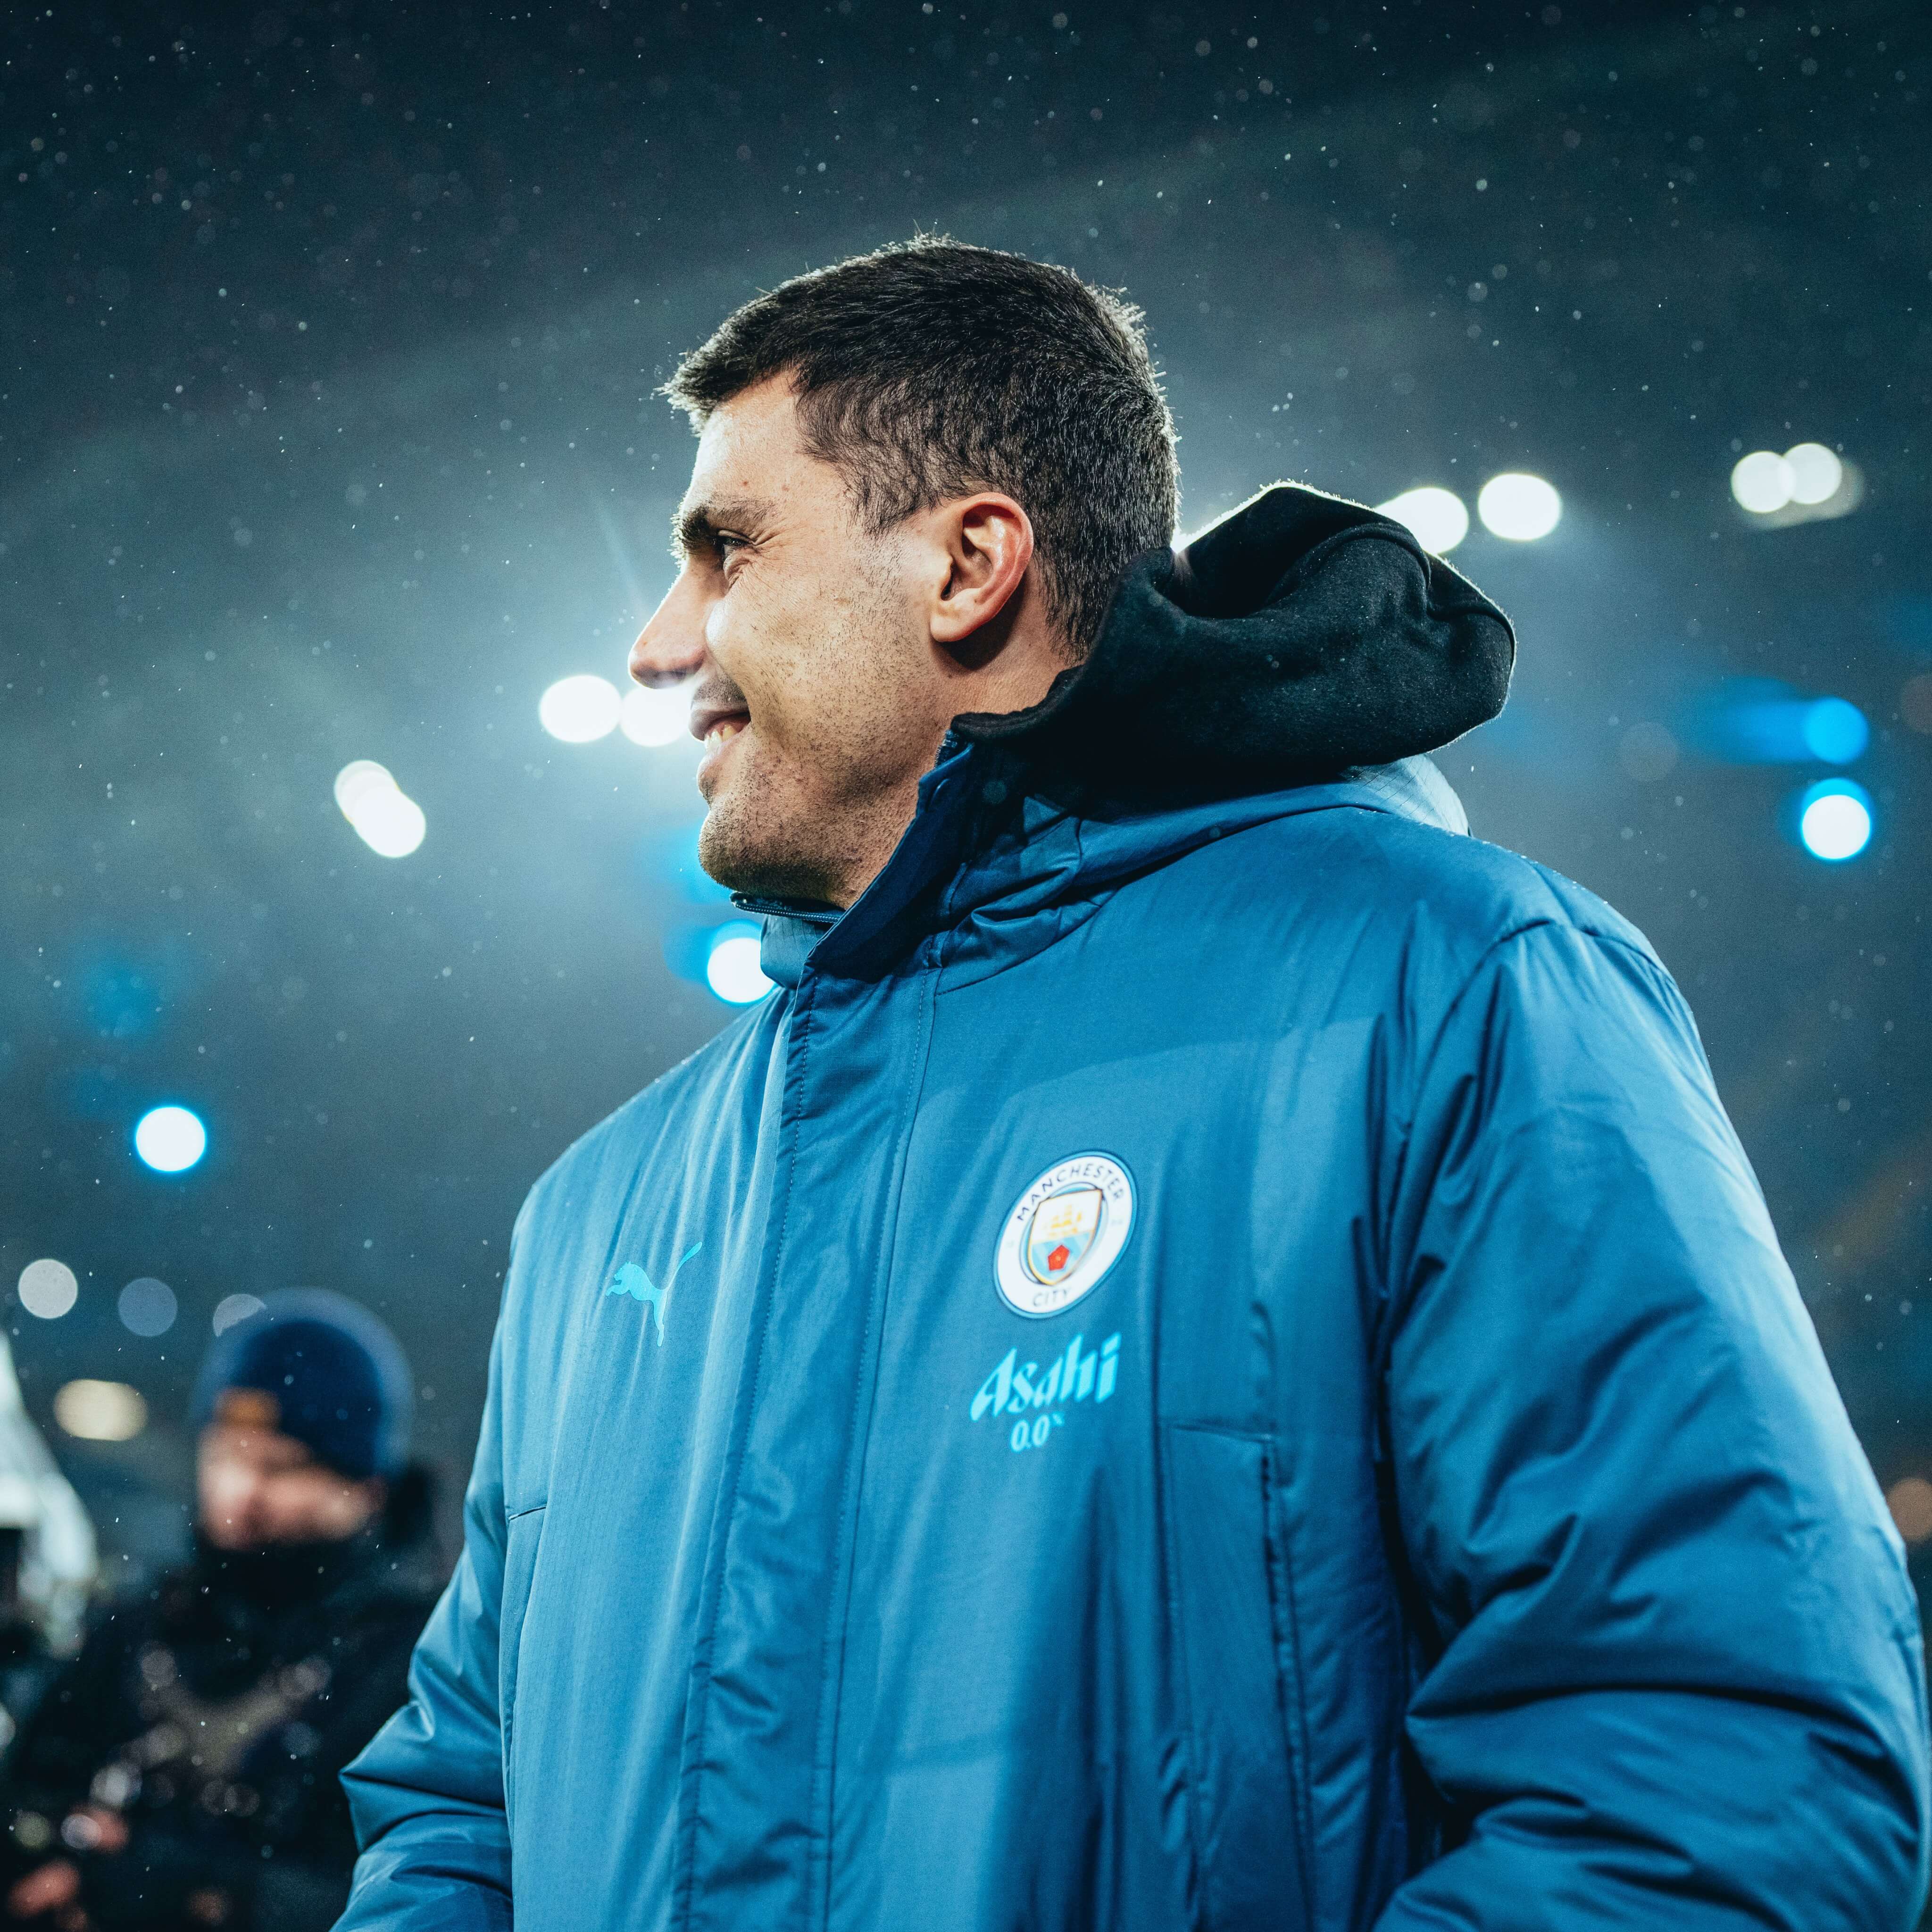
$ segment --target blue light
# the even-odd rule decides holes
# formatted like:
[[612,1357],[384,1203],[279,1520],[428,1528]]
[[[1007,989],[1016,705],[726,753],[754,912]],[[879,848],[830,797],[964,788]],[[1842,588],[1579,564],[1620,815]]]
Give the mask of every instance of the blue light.
[[200,1119],[188,1108],[175,1105],[165,1105],[152,1109],[141,1118],[134,1130],[134,1144],[139,1156],[150,1168],[162,1173],[178,1173],[194,1167],[202,1157],[207,1144],[206,1131]]
[[1827,697],[1817,699],[1806,706],[1802,727],[1804,744],[1812,756],[1826,764],[1847,765],[1862,755],[1869,742],[1870,732],[1867,720],[1857,706],[1841,698]]
[[1828,862],[1841,862],[1856,856],[1868,846],[1874,830],[1871,800],[1863,788],[1847,779],[1824,780],[1806,790],[1798,801],[1798,826],[1801,841],[1811,855]]
[[1852,763],[1867,751],[1870,736],[1868,722],[1858,706],[1839,696],[1807,697],[1773,679],[1738,678],[1727,680],[1697,697],[1678,720],[1679,735],[1704,754],[1728,762],[1760,764],[1820,762],[1841,766]]

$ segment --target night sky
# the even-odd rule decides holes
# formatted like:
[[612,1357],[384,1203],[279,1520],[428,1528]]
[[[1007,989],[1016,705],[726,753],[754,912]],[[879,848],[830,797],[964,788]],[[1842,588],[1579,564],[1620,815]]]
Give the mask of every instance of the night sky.
[[[1503,718],[1442,757],[1478,832],[1580,878],[1644,927],[1681,982],[1880,1480],[1932,1470],[1932,965],[1924,942],[1932,774],[1932,644],[1926,424],[1932,388],[1932,16],[1923,6],[1366,5],[1290,9],[713,4],[9,10],[0,37],[0,1287],[44,1256],[80,1276],[80,1304],[56,1322],[8,1312],[28,1405],[97,1508],[110,1550],[157,1556],[179,1525],[186,1384],[222,1297],[300,1282],[341,1288],[383,1312],[415,1358],[424,1450],[453,1474],[467,1466],[508,1230],[524,1190],[567,1142],[728,1020],[688,965],[729,908],[692,868],[696,748],[558,743],[537,722],[544,687],[583,670],[621,680],[623,651],[672,574],[664,535],[692,445],[655,387],[735,304],[793,272],[924,228],[1066,262],[1142,304],[1181,430],[1186,529],[1282,476],[1370,500],[1529,469],[1563,494],[1556,533],[1516,546],[1475,529],[1454,560],[1512,613],[1521,638],[1516,690]],[[1749,678],[1857,704],[1873,736],[1851,772],[1876,802],[1871,848],[1834,868],[1794,842],[1790,801],[1828,766],[1742,760],[1717,726]],[[1810,439],[1842,449],[1864,493],[1852,514],[1780,529],[1753,524],[1729,493],[1738,454]],[[421,850],[390,862],[359,842],[330,794],[351,759],[380,759],[428,816]],[[76,1443],[48,1420],[53,1390],[76,1375],[134,1382],[156,1420],[127,1445]],[[176,1178],[136,1161],[134,1121],[166,1100],[207,1120],[208,1157]],[[157,1337],[123,1326],[116,1293],[136,1276],[170,1283],[180,1318]]]

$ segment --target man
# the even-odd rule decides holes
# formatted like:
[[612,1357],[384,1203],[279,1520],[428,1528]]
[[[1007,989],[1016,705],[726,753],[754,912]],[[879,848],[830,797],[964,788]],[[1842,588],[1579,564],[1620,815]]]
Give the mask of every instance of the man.
[[1500,703],[1510,643],[1494,609],[1387,520],[1309,490],[1270,490],[1174,559],[1172,436],[1133,314],[1057,268],[926,241],[790,282],[733,316],[672,385],[701,433],[679,530],[684,568],[632,654],[645,682],[694,678],[706,866],[764,916],[774,995],[578,1144],[537,1186],[518,1224],[458,1575],[418,1649],[411,1701],[347,1774],[364,1849],[347,1927],[994,1928],[1904,1928],[1921,1892],[1926,1785],[1919,1653],[1903,1561],[1675,988],[1639,934],[1580,888],[1472,839],[1432,768],[1342,771],[1446,740]]
[[8,1920],[69,1928],[226,1927],[232,1932],[322,1932],[343,1909],[355,1850],[338,1774],[404,1695],[409,1653],[436,1593],[423,1477],[406,1463],[411,1391],[407,1363],[388,1330],[358,1304],[322,1290],[282,1292],[215,1340],[196,1386],[199,1502],[194,1560],[149,1594],[110,1605],[29,1723],[8,1772],[16,1878],[6,1893]]

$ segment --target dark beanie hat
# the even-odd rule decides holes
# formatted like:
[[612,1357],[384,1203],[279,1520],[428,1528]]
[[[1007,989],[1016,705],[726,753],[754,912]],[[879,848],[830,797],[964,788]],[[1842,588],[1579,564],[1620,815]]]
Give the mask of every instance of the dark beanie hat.
[[412,1378],[400,1346],[387,1326],[360,1304],[326,1288],[291,1288],[268,1294],[261,1307],[218,1335],[205,1359],[195,1385],[189,1420],[196,1430],[216,1420],[232,1420],[278,1430],[305,1444],[320,1462],[352,1480],[395,1476],[406,1462],[412,1409]]

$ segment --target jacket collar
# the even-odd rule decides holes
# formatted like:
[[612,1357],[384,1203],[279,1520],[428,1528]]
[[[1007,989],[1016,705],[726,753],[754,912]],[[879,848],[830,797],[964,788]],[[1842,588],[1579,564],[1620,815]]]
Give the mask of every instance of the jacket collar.
[[796,988],[806,968],[866,979],[883,976],[943,933],[950,956],[966,958],[1037,950],[1095,898],[1130,878],[1238,830],[1304,812],[1349,808],[1388,813],[1462,835],[1469,828],[1460,800],[1435,765],[1424,756],[1349,772],[1326,784],[1137,813],[1088,818],[1024,789],[1022,767],[997,748],[949,741],[946,753],[922,783],[916,818],[886,866],[848,913],[826,905],[735,896],[734,904],[764,920],[760,964],[769,979]]

